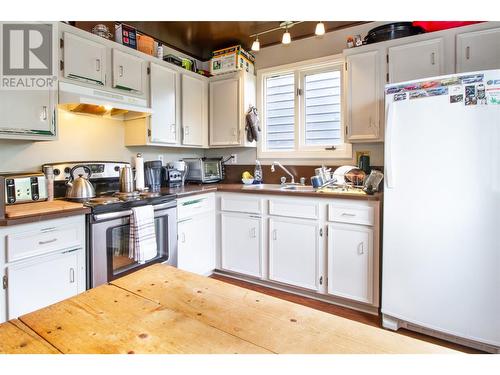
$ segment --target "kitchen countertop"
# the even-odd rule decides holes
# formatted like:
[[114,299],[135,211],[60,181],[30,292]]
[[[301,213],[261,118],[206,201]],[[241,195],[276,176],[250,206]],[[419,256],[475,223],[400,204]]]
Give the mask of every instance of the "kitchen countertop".
[[177,194],[179,198],[186,196],[217,191],[256,194],[266,194],[288,196],[313,197],[318,198],[352,199],[356,200],[375,201],[382,201],[383,193],[379,192],[372,195],[351,193],[326,193],[307,190],[296,190],[298,191],[288,190],[285,191],[280,189],[280,185],[268,184],[263,184],[262,188],[257,185],[229,184],[220,183],[218,184],[207,184],[203,185],[197,184],[189,184],[179,188],[162,188],[162,192],[173,194]]
[[[66,300],[20,317],[16,320],[0,325],[0,353],[37,353],[41,352],[82,353],[200,353],[410,353],[454,353],[453,350],[333,315],[217,280],[194,274],[163,264],[155,264],[107,284],[98,287]],[[14,332],[22,333],[22,337],[12,336]]]
[[49,212],[39,213],[31,215],[22,216],[14,218],[10,218],[0,219],[0,227],[5,226],[9,226],[28,223],[32,223],[44,221],[53,219],[85,214],[90,213],[90,209],[85,207],[80,207],[80,208],[60,210],[54,210]]

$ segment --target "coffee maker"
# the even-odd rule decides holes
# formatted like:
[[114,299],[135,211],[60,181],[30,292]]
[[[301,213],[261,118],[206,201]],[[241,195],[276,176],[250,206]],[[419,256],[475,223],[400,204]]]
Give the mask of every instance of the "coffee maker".
[[152,161],[148,161],[144,162],[144,167],[145,187],[149,188],[149,192],[154,192],[152,193],[160,192],[161,186],[162,168],[163,170],[162,164],[160,160],[154,160]]

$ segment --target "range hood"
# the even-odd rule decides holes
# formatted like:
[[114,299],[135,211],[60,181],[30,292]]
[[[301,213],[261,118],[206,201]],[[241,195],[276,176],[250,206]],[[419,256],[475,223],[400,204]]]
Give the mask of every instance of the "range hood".
[[152,111],[147,105],[147,100],[131,96],[106,91],[66,82],[59,82],[59,108],[74,113],[92,115],[120,120],[129,120],[147,117],[151,115]]

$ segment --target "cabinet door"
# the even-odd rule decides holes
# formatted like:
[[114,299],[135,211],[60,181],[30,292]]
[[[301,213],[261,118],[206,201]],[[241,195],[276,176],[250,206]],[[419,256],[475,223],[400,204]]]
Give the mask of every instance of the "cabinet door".
[[363,53],[346,56],[347,72],[347,106],[347,135],[349,140],[353,142],[358,141],[368,141],[379,140],[380,136],[380,115],[381,101],[383,98],[383,91],[380,82],[380,51],[369,51]]
[[64,77],[74,79],[83,80],[87,82],[101,85],[105,85],[106,69],[106,47],[100,44],[66,32],[64,34]]
[[258,216],[239,214],[233,214],[221,213],[221,265],[223,269],[251,276],[258,277],[262,276],[261,258],[262,254],[261,235],[261,218]]
[[177,135],[177,86],[178,88],[177,79],[178,73],[170,69],[151,63],[151,105],[153,112],[150,118],[151,142],[156,143],[177,143],[178,138]]
[[13,138],[17,136],[21,138],[28,137],[32,138],[37,137],[50,137],[56,134],[55,126],[56,122],[55,112],[56,98],[56,92],[47,90],[21,91],[12,91],[0,90],[0,129],[0,139],[3,135]]
[[337,296],[368,303],[373,303],[373,229],[364,226],[347,224],[330,224],[328,227],[328,293]]
[[239,125],[240,121],[239,110],[239,87],[240,85],[238,77],[224,80],[210,82],[210,145],[214,146],[221,145],[235,145],[239,144]]
[[206,98],[204,91],[204,83],[202,80],[186,75],[182,75],[182,118],[183,138],[182,142],[184,145],[197,146],[203,146],[203,132],[205,128],[203,118],[204,118],[203,109],[204,105],[203,102]]
[[178,268],[187,271],[204,275],[210,275],[215,268],[215,229],[214,214],[213,213],[198,215],[182,221],[178,223]]
[[113,48],[113,87],[119,89],[141,93],[143,92],[144,68],[145,61],[142,59],[120,51]]
[[428,40],[388,48],[389,64],[389,79],[391,83],[407,81],[436,76],[440,75],[444,73],[443,49],[443,38]]
[[272,280],[312,290],[317,290],[320,282],[319,277],[319,227],[317,223],[313,221],[298,220],[281,218],[269,218],[269,225],[270,240],[269,251],[269,278]]
[[82,280],[79,276],[84,270],[81,264],[81,256],[82,250],[76,250],[71,252],[61,253],[38,257],[16,263],[7,267],[8,287],[7,291],[8,319],[12,319],[22,315],[47,306],[77,294],[79,289],[78,283]]
[[460,34],[456,36],[456,60],[458,73],[492,69],[500,69],[500,28],[484,30]]

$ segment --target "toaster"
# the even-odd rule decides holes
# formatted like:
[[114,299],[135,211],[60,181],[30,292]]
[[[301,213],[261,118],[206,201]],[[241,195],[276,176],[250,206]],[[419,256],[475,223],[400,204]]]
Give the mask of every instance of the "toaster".
[[5,178],[5,204],[13,204],[47,200],[47,194],[46,179],[44,174],[40,172],[35,172],[33,173],[1,173],[0,175]]

